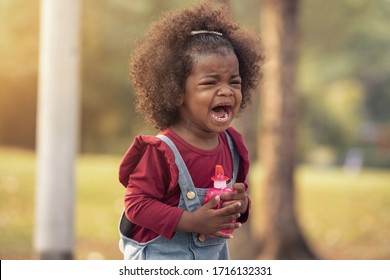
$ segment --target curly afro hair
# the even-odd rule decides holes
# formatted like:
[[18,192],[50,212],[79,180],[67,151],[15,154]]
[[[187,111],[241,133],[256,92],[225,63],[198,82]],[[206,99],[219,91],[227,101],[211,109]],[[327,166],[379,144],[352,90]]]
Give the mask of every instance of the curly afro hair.
[[[146,121],[152,124],[157,129],[161,130],[167,128],[176,122],[179,117],[179,109],[184,91],[186,79],[190,74],[196,59],[196,55],[213,53],[225,50],[233,51],[238,58],[240,75],[242,79],[242,102],[240,108],[245,108],[251,98],[251,92],[258,84],[261,77],[260,66],[264,59],[261,49],[261,43],[259,38],[247,30],[240,29],[237,23],[233,22],[228,9],[225,5],[206,2],[202,2],[189,8],[180,9],[164,13],[160,19],[151,24],[150,29],[139,42],[131,58],[131,65],[130,76],[133,81],[136,92],[136,110],[144,115]],[[191,36],[191,31],[202,30],[220,32],[223,36],[213,33],[203,33]]]

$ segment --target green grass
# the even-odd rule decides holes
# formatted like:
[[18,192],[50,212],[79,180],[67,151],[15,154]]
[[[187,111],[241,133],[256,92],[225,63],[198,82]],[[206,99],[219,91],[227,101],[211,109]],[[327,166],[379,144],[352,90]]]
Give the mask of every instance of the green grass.
[[[81,156],[77,163],[76,179],[75,224],[75,258],[80,259],[98,258],[111,259],[122,259],[121,254],[118,250],[118,237],[117,226],[123,206],[123,195],[124,189],[118,182],[118,165],[121,159],[120,157],[106,156]],[[1,231],[0,240],[0,259],[31,259],[33,255],[33,235],[35,192],[35,176],[36,168],[35,155],[31,152],[0,148],[0,227]]]
[[[342,169],[320,169],[304,166],[297,169],[297,214],[303,231],[310,245],[322,259],[390,259],[390,171],[364,169],[358,176],[347,175]],[[76,227],[75,238],[75,255],[77,259],[121,259],[122,257],[118,249],[118,237],[117,226],[122,207],[124,188],[118,183],[117,170],[121,157],[89,155],[80,157],[77,163],[77,180],[75,218]],[[31,259],[33,254],[33,237],[35,190],[35,153],[13,149],[0,148],[0,259]],[[254,204],[251,220],[256,232],[262,232],[262,206],[261,199],[263,190],[260,182],[261,168],[253,164],[251,172],[252,197]]]
[[[309,244],[320,259],[390,259],[390,172],[386,170],[363,169],[359,174],[350,174],[339,168],[318,168],[307,166],[300,166],[296,174],[296,211],[301,229]],[[251,176],[252,198],[255,200],[252,218],[259,222],[254,224],[254,233],[262,234],[264,217],[262,211],[263,199],[262,176],[260,166],[253,165]],[[256,190],[253,186],[259,186]]]
[[374,170],[366,169],[356,175],[346,173],[341,169],[332,169],[318,170],[311,168],[305,167],[300,169],[297,175],[298,189],[298,211],[301,222],[310,242],[323,255],[329,258],[356,259],[390,259],[390,172],[386,170]]

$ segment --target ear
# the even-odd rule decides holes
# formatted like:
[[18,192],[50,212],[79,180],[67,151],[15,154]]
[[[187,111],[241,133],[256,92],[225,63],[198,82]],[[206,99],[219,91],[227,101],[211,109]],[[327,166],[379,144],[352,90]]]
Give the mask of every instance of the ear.
[[184,92],[180,94],[179,93],[178,99],[176,103],[177,106],[180,107],[184,104]]

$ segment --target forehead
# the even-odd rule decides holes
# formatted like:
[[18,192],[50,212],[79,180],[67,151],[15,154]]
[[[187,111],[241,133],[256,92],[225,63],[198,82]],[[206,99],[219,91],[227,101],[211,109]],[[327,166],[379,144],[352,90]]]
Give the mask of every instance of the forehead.
[[196,54],[193,60],[192,74],[208,72],[230,72],[234,73],[239,72],[239,63],[237,57],[233,51],[224,49],[226,51],[219,51],[197,54]]

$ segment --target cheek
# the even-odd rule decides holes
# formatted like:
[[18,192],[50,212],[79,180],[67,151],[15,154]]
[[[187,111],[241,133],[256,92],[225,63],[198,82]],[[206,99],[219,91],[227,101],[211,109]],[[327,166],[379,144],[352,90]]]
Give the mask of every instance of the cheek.
[[237,92],[236,99],[236,107],[238,111],[240,109],[243,98],[242,94],[240,93],[242,92],[238,93]]

